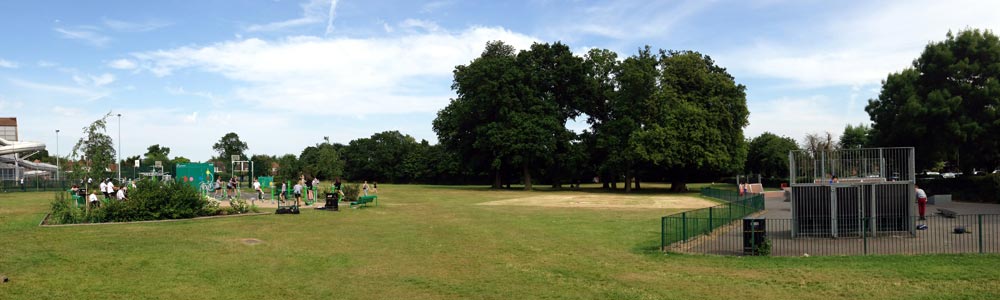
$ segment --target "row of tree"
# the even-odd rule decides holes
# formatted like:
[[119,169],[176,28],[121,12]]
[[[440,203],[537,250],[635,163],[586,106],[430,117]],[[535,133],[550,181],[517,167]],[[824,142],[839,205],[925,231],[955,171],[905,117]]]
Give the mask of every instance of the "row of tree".
[[[592,49],[583,57],[575,56],[564,43],[534,44],[528,50],[518,51],[501,41],[489,42],[480,57],[455,69],[453,87],[458,96],[438,114],[433,125],[441,144],[460,158],[466,172],[492,174],[494,187],[501,187],[506,179],[519,176],[526,189],[531,189],[534,175],[541,175],[555,186],[597,175],[606,183],[623,179],[627,192],[639,173],[672,181],[674,191],[686,191],[686,181],[694,176],[733,173],[742,169],[747,150],[743,135],[748,116],[744,88],[709,57],[693,51],[653,51],[648,46],[621,61],[615,52],[604,49]],[[567,120],[583,116],[592,127],[577,135],[565,127]]]

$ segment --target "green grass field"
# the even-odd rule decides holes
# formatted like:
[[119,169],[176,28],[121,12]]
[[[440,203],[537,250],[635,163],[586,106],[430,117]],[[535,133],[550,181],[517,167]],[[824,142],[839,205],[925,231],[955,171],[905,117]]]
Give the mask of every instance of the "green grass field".
[[[42,228],[37,225],[48,209],[52,193],[0,193],[0,272],[12,281],[0,284],[0,299],[541,299],[830,299],[853,298],[880,299],[1000,299],[1000,255],[955,255],[786,258],[667,255],[659,252],[659,217],[672,212],[660,209],[596,209],[474,205],[482,202],[541,194],[599,192],[523,191],[491,191],[487,188],[392,185],[381,185],[379,207],[328,212],[305,209],[301,215],[269,215],[175,222]],[[242,243],[249,237],[263,242],[253,245]]]

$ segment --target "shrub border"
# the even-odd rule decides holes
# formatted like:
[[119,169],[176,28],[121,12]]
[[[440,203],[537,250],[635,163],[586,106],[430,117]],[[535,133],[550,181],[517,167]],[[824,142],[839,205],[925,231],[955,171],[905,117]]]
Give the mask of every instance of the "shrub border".
[[52,212],[48,212],[38,225],[40,227],[62,227],[85,226],[103,225],[126,224],[154,223],[167,222],[172,222],[196,220],[234,217],[253,216],[268,215],[274,214],[271,212],[247,213],[242,214],[226,215],[206,216],[190,218],[178,219],[151,220],[141,221],[117,222],[88,223],[66,224],[46,224]]

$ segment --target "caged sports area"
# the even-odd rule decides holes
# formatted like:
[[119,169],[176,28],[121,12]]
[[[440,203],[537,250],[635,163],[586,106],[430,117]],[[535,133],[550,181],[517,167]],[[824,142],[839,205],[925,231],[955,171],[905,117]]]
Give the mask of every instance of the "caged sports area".
[[[919,197],[923,191],[916,183],[914,168],[914,147],[899,148],[871,148],[818,151],[797,150],[789,153],[789,185],[783,188],[783,193],[749,193],[704,214],[688,212],[663,218],[663,248],[669,251],[726,255],[769,255],[779,256],[958,253],[1000,253],[1000,205],[992,204],[951,202],[949,197],[935,197],[927,203]],[[733,217],[733,206],[742,212]]]

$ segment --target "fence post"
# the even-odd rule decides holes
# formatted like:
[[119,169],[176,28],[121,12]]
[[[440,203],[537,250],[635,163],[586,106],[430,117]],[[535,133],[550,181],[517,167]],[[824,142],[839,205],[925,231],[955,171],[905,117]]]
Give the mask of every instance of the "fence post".
[[661,251],[665,250],[666,242],[665,243],[666,225],[666,217],[661,217]]
[[984,253],[983,244],[983,225],[982,214],[978,214],[977,216],[978,222],[978,244],[979,252],[980,254]]
[[708,225],[709,231],[710,232],[712,232],[714,228],[713,225],[713,207],[709,207],[708,210],[708,218],[709,227]]
[[686,212],[683,212],[682,215],[682,239],[685,243],[687,240],[687,227]]
[[[864,247],[863,254],[866,255],[868,254],[868,247],[867,226],[867,220],[866,220],[862,222],[862,228],[861,233],[863,237],[863,241]],[[868,218],[862,218],[863,220]]]

